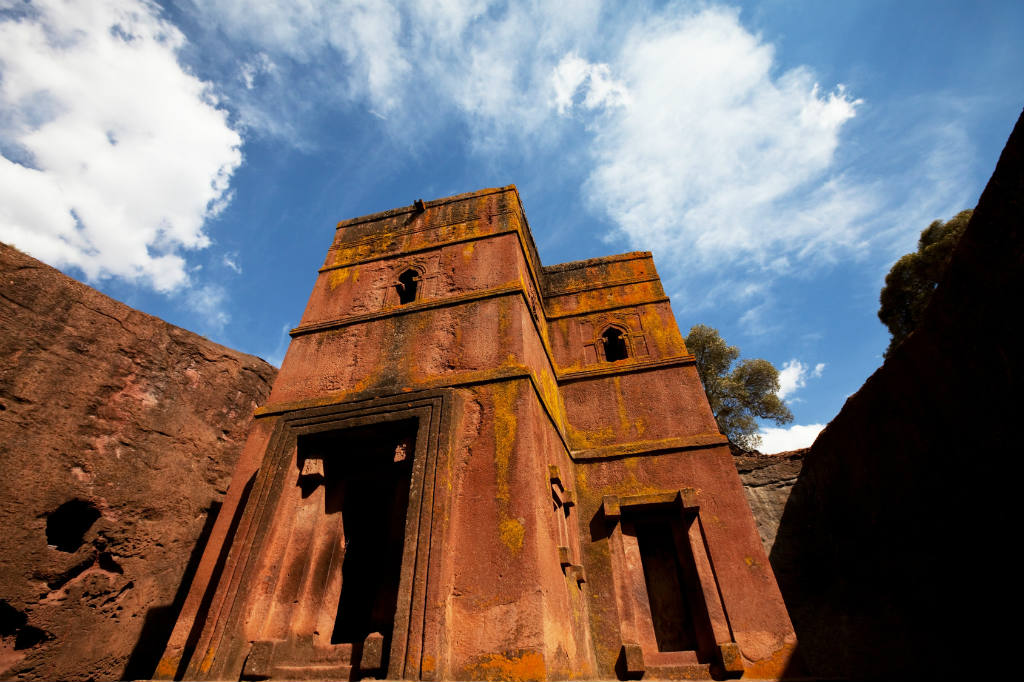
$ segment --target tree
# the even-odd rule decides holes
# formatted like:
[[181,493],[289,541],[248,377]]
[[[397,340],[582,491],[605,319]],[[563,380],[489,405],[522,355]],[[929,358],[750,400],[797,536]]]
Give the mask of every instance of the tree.
[[894,264],[885,279],[885,284],[881,291],[878,317],[888,328],[892,337],[885,353],[886,356],[908,336],[918,325],[938,283],[944,276],[949,264],[952,253],[971,217],[973,210],[964,210],[945,223],[939,220],[934,221],[922,231],[918,243],[917,251],[905,255]]
[[685,341],[687,348],[696,358],[697,369],[719,428],[732,442],[746,449],[755,449],[760,443],[756,418],[768,419],[779,425],[792,422],[793,415],[777,394],[780,388],[778,371],[769,361],[762,359],[747,359],[737,362],[740,352],[737,347],[727,345],[716,329],[699,324],[692,327]]

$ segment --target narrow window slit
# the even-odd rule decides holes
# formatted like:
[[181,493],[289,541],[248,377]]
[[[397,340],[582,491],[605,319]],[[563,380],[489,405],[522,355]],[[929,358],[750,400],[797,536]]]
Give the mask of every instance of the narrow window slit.
[[399,304],[405,304],[410,303],[416,300],[418,289],[419,273],[415,270],[410,268],[399,275],[396,287],[399,297]]
[[618,329],[611,327],[604,332],[601,337],[606,361],[613,362],[623,360],[628,357],[628,353],[625,339],[623,333]]

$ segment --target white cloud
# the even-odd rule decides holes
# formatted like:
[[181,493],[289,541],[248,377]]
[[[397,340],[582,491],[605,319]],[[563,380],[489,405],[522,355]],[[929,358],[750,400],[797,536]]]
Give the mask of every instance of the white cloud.
[[797,359],[792,359],[784,363],[783,368],[779,373],[780,389],[778,393],[779,398],[784,399],[792,395],[798,390],[806,386],[807,379],[821,377],[825,367],[825,363],[818,363],[812,368]]
[[178,290],[189,282],[183,251],[205,248],[210,242],[203,229],[204,221],[221,210],[230,198],[229,180],[241,162],[240,137],[228,124],[226,112],[218,107],[205,84],[181,68],[176,57],[185,40],[176,28],[157,16],[155,6],[139,0],[97,0],[90,2],[41,0],[30,5],[12,4],[0,22],[0,151],[0,238],[56,266],[79,266],[91,280],[112,275],[147,284],[160,291]]
[[712,7],[684,16],[655,16],[632,28],[612,69],[629,91],[629,101],[598,124],[595,144],[597,165],[587,183],[595,206],[610,215],[628,241],[669,254],[680,267],[702,272],[729,262],[746,261],[768,271],[787,270],[793,262],[841,245],[850,246],[860,241],[855,222],[873,207],[873,197],[831,172],[842,126],[855,115],[858,103],[839,86],[824,92],[807,69],[798,68],[776,75],[773,48],[741,26],[736,10]]
[[809,424],[807,425],[796,425],[786,428],[777,427],[763,428],[760,433],[761,441],[759,451],[766,454],[773,454],[810,446],[825,426],[824,424]]
[[559,114],[564,115],[574,106],[576,94],[582,90],[586,94],[578,105],[590,110],[606,107],[623,106],[628,100],[628,93],[624,85],[612,77],[608,64],[593,64],[581,58],[575,53],[568,53],[556,66],[552,75],[552,83],[554,90],[554,104]]

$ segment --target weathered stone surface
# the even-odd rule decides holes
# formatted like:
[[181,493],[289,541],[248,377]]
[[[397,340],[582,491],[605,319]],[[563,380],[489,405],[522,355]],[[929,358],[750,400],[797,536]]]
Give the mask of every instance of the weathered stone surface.
[[0,243],[0,501],[0,677],[7,679],[107,680],[150,676],[185,592],[177,594],[192,555],[199,556],[203,534],[223,496],[256,406],[265,399],[276,370],[258,358],[235,352],[117,302]]
[[1024,291],[1024,116],[1016,126],[921,324],[846,403],[809,450],[784,512],[770,556],[799,638],[799,653],[813,674],[823,677],[898,679],[990,669],[989,652],[1013,650],[1017,644],[1014,627],[998,626],[999,621],[1014,621],[1019,581],[1017,569],[1019,498],[1012,454],[1021,452],[1020,416],[1024,366],[1016,327]]
[[755,451],[737,451],[734,445],[733,450],[733,460],[742,481],[746,497],[757,524],[759,534],[766,552],[771,553],[779,523],[789,496],[800,472],[807,448],[768,455]]
[[719,432],[649,252],[638,252],[547,267],[540,265],[517,191],[511,186],[440,199],[340,223],[266,405],[260,409],[157,674],[164,679],[237,679],[239,674],[280,679],[372,676],[424,680],[508,680],[607,679],[643,674],[645,679],[712,678],[740,672],[752,679],[777,679],[786,671],[796,640],[724,436]]

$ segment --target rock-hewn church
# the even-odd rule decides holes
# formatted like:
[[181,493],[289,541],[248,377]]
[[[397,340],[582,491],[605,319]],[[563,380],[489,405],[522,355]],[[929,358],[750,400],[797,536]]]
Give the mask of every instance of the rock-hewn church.
[[360,679],[366,677],[424,680],[666,679],[783,676],[795,644],[794,632],[754,524],[725,436],[720,434],[649,253],[641,252],[542,267],[516,189],[511,185],[427,202],[341,222],[266,404],[259,409],[224,504],[157,673],[167,679]]

